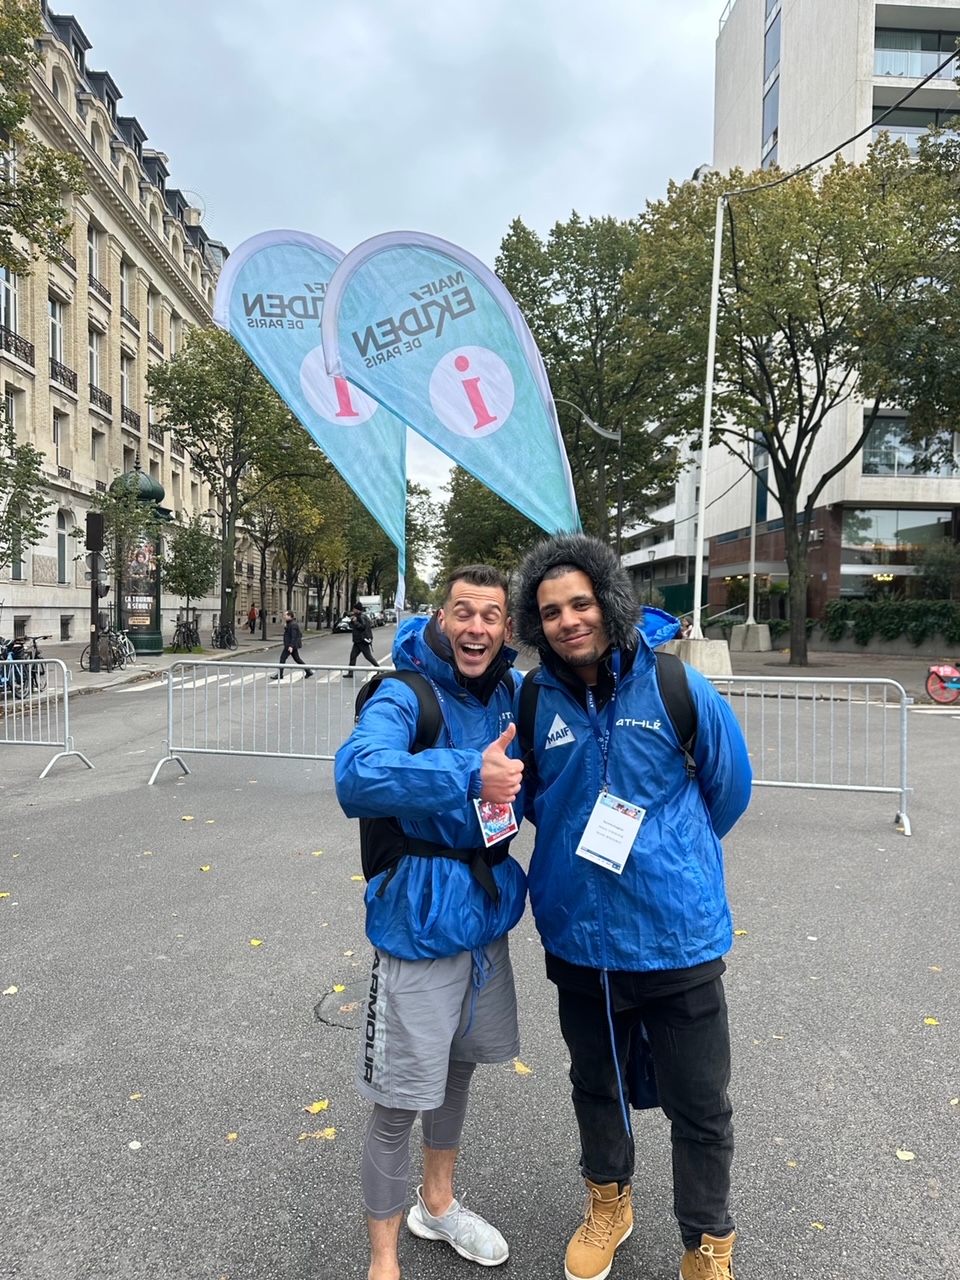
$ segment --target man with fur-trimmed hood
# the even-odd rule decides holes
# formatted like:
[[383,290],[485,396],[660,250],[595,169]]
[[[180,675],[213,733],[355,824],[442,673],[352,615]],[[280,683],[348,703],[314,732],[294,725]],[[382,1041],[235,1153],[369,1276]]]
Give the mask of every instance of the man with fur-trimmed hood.
[[[662,667],[653,650],[678,635],[678,620],[657,609],[641,610],[627,574],[610,548],[595,537],[572,533],[537,544],[521,565],[514,612],[517,639],[540,655],[535,712],[531,718],[520,701],[520,732],[532,736],[527,812],[538,828],[528,879],[532,909],[546,953],[547,976],[558,986],[560,1026],[571,1057],[572,1098],[581,1138],[581,1169],[590,1196],[584,1222],[567,1245],[566,1280],[602,1280],[610,1271],[616,1249],[632,1232],[631,1182],[635,1150],[627,1107],[632,1075],[646,1045],[653,1061],[659,1104],[671,1122],[675,1211],[683,1242],[681,1280],[729,1280],[735,1232],[728,1202],[733,1149],[729,1036],[722,978],[732,937],[720,842],[750,801],[751,772],[740,728],[726,702],[700,673],[686,666]],[[682,696],[695,738],[681,747],[675,709]]]

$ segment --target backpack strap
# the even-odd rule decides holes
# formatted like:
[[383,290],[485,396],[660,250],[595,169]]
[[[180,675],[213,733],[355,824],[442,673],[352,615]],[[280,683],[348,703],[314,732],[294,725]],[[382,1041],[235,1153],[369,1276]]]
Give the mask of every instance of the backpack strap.
[[522,758],[526,761],[527,757],[533,752],[535,720],[540,688],[533,680],[541,669],[538,667],[525,673],[520,689],[518,708],[518,739]]
[[679,742],[688,779],[694,780],[697,769],[693,754],[698,730],[698,715],[690,690],[684,663],[677,655],[663,650],[655,650],[657,679],[661,696]]
[[397,679],[413,690],[418,700],[418,713],[416,733],[411,753],[416,754],[435,745],[440,735],[443,724],[442,713],[435,693],[429,681],[419,672],[403,670],[375,672],[358,691],[355,701],[355,724],[359,719],[362,708],[385,679]]

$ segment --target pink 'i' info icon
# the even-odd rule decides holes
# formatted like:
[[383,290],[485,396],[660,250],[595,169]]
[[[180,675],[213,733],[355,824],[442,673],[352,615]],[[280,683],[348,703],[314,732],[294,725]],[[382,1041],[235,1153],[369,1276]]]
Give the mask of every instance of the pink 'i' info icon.
[[327,375],[324,363],[322,349],[318,346],[309,352],[301,364],[300,375],[301,389],[308,402],[321,418],[333,425],[361,425],[370,419],[378,409],[377,402],[342,377]]
[[515,396],[514,381],[508,366],[495,352],[480,346],[466,346],[447,353],[438,362],[430,378],[429,391],[431,405],[437,417],[448,430],[467,438],[479,438],[491,434],[505,424],[512,412]]

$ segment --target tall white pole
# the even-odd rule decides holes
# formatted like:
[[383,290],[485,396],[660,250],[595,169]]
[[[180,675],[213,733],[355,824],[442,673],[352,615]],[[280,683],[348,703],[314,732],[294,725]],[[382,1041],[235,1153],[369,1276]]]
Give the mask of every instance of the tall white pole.
[[[754,625],[756,558],[756,546],[757,524],[756,513],[758,481],[756,472],[754,469],[751,473],[751,515],[748,601],[746,625]],[[756,450],[754,445],[754,466],[756,462]]]
[[717,200],[706,371],[704,395],[703,426],[702,430],[696,548],[694,575],[694,604],[692,618],[692,638],[702,639],[701,616],[701,587],[703,574],[708,457],[710,442],[715,364],[721,259],[723,214],[727,196],[722,194]]

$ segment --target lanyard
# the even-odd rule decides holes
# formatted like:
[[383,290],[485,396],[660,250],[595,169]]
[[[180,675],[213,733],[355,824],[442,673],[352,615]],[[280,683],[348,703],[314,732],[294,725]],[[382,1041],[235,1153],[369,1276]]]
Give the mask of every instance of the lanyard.
[[619,688],[620,666],[620,651],[615,649],[612,656],[611,665],[613,677],[613,692],[607,707],[605,729],[601,725],[593,690],[587,687],[587,710],[591,725],[600,750],[603,764],[603,793],[608,792],[610,788],[609,765],[609,753],[612,730],[615,720],[615,709]]

